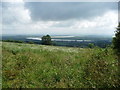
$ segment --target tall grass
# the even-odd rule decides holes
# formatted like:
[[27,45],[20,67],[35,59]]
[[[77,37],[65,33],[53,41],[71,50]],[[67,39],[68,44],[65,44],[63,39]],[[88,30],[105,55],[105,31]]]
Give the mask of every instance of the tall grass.
[[118,62],[111,48],[102,49],[100,48],[89,49],[75,48],[61,47],[49,46],[39,45],[29,44],[15,43],[11,43],[3,42],[2,51],[2,55],[3,75],[2,80],[3,78],[2,84],[3,82],[3,88],[100,88],[109,87],[107,88],[114,87],[118,87],[120,86],[118,74],[119,76],[118,67]]

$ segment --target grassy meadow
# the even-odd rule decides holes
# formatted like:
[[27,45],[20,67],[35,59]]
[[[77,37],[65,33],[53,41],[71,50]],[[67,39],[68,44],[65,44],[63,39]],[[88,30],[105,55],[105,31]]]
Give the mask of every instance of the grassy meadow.
[[2,44],[2,87],[5,88],[104,88],[109,87],[107,88],[115,87],[119,87],[120,83],[119,82],[118,61],[117,58],[113,52],[114,51],[110,48],[104,48],[104,49],[96,47],[91,49],[89,48],[81,48],[63,47],[55,46],[39,45],[31,44],[19,43],[1,42]]

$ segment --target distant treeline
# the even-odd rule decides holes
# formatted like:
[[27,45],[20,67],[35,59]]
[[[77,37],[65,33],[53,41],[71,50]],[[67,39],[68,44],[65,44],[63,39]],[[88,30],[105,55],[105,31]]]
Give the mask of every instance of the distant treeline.
[[[72,41],[53,41],[52,44],[54,46],[60,46],[73,47],[87,48],[92,48],[97,46],[98,47],[104,48],[111,45],[113,43],[111,41],[107,40],[100,40],[96,41],[98,40],[89,42],[82,41],[84,42]],[[35,44],[41,44],[43,43],[39,40],[23,40],[25,41],[19,40],[1,40],[4,42],[9,42],[22,43]]]
[[35,43],[30,41],[26,41],[14,40],[1,40],[4,42],[8,42],[21,43],[26,43],[33,44]]

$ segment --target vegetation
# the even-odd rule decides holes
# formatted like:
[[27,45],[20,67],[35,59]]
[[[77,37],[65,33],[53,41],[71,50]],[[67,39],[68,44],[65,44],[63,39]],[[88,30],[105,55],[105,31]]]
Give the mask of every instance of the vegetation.
[[95,47],[94,44],[90,43],[88,45],[89,48],[94,48]]
[[113,47],[118,55],[119,57],[120,55],[120,21],[116,31],[115,36],[113,39],[113,44],[114,46]]
[[42,39],[42,44],[45,45],[51,45],[52,43],[50,35],[45,35],[47,36],[43,36]]
[[21,43],[25,43],[23,41],[17,40],[3,40],[2,41],[6,42],[10,42]]
[[51,46],[41,45],[29,44],[19,43],[3,42],[2,47],[2,51],[3,55],[2,60],[3,68],[3,73],[2,82],[3,88],[104,88],[119,87],[120,83],[119,82],[118,61],[116,60],[116,56],[111,48],[97,48],[97,47],[90,49],[92,48],[77,48],[63,47]]
[[[75,37],[67,38],[69,37],[65,38],[66,37],[62,38],[64,37],[59,38],[61,37],[57,38],[51,38],[54,39],[61,39],[66,40],[64,39],[70,40],[74,40],[76,41],[52,41],[52,45],[56,46],[60,46],[75,47],[86,48],[90,48],[89,46],[90,42],[92,45],[93,43],[95,47],[96,46],[103,48],[106,48],[107,46],[112,44],[111,40],[112,42],[112,37],[104,36],[78,36],[80,37],[76,36]],[[22,35],[24,36],[15,35],[17,36],[2,36],[2,41],[7,42],[15,42],[19,43],[19,41],[22,41],[24,43],[28,43],[33,42],[35,44],[42,44],[42,41],[40,40],[27,39],[25,38],[32,37],[43,37],[39,35],[40,36],[34,36],[36,35],[31,36],[33,35],[27,36]],[[84,40],[80,42],[76,40],[82,40]],[[90,41],[85,41],[85,40],[89,40]]]

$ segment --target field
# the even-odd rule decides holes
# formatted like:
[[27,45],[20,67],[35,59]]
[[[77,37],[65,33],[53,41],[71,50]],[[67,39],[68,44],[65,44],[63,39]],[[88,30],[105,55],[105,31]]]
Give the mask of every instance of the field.
[[114,51],[110,48],[104,48],[104,49],[96,47],[92,49],[88,48],[77,48],[53,46],[40,45],[32,44],[18,43],[2,42],[2,87],[5,88],[104,88],[109,87],[107,88],[115,87],[119,87],[120,83],[119,82],[118,62],[117,58],[113,52]]

